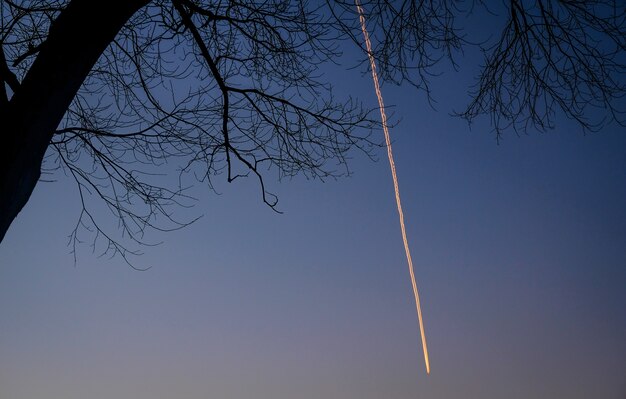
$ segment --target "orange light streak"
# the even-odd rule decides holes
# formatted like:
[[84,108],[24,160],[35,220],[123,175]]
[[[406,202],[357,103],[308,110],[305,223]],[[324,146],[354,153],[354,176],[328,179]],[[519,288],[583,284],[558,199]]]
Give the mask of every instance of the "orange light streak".
[[401,231],[414,295],[421,336],[424,358],[427,374],[430,374],[430,368],[428,352],[424,328],[421,308],[418,290],[415,278],[413,264],[407,238],[406,233],[397,177],[388,127],[386,113],[377,73],[375,60],[373,54],[371,43],[367,29],[363,10],[360,4],[359,0],[355,0],[356,6],[359,13],[359,17],[368,55],[372,73],[372,78],[378,100],[382,123],[387,149],[387,153],[392,175],[395,193],[396,202],[399,216]]

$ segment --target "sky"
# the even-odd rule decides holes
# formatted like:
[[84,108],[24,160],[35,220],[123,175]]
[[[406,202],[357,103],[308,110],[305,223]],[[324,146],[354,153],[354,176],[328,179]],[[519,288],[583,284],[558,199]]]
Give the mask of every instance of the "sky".
[[[76,190],[68,179],[40,184],[0,245],[0,399],[218,398],[222,399],[353,399],[456,398],[479,399],[626,398],[626,137],[623,126],[611,125],[599,132],[583,134],[572,122],[559,119],[556,130],[519,136],[507,131],[499,144],[485,121],[471,126],[448,114],[466,101],[465,83],[471,83],[471,73],[451,71],[434,82],[436,111],[413,88],[383,85],[383,94],[399,123],[391,131],[408,235],[421,296],[432,374],[425,373],[416,316],[385,149],[376,149],[377,163],[354,151],[349,164],[352,177],[324,182],[300,178],[270,182],[270,189],[279,196],[279,215],[263,204],[255,181],[243,179],[231,184],[216,178],[217,195],[205,189],[190,214],[204,216],[188,228],[158,236],[164,244],[149,248],[134,262],[148,271],[135,271],[118,258],[97,258],[87,245],[80,247],[76,264],[66,241],[79,212]],[[369,75],[340,67],[328,75],[338,93],[349,93],[375,108],[376,100]]]

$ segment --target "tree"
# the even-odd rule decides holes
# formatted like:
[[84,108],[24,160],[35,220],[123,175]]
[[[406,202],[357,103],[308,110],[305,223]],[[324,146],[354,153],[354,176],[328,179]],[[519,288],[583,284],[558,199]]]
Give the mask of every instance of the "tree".
[[[107,250],[125,257],[130,251],[101,227],[90,208],[88,198],[98,197],[119,220],[122,233],[139,243],[146,228],[169,229],[186,225],[173,217],[172,206],[186,204],[185,184],[165,188],[150,174],[166,163],[177,161],[181,178],[191,175],[211,187],[211,178],[222,171],[229,182],[249,174],[258,180],[262,199],[275,210],[277,199],[266,188],[263,171],[271,167],[285,177],[300,174],[322,178],[345,174],[346,153],[356,147],[368,152],[374,144],[368,135],[376,123],[355,99],[336,100],[330,87],[318,73],[320,65],[335,61],[341,41],[353,41],[366,55],[353,1],[310,2],[299,0],[236,1],[188,0],[2,0],[0,38],[0,110],[3,144],[0,150],[0,241],[28,199],[43,174],[61,170],[75,179],[83,207],[70,240],[75,246],[80,228],[94,230],[94,240],[105,239]],[[585,129],[594,130],[613,120],[623,123],[619,100],[625,92],[626,9],[613,0],[512,0],[496,6],[480,0],[380,1],[362,1],[375,37],[374,54],[384,80],[399,84],[406,82],[430,95],[429,79],[439,62],[448,59],[455,67],[461,49],[476,45],[462,34],[458,20],[480,6],[502,18],[502,28],[496,39],[478,44],[486,56],[466,110],[457,114],[470,121],[483,114],[490,115],[497,136],[508,127],[520,131],[551,128],[557,112],[574,119]],[[605,108],[604,120],[592,120],[588,110]]]

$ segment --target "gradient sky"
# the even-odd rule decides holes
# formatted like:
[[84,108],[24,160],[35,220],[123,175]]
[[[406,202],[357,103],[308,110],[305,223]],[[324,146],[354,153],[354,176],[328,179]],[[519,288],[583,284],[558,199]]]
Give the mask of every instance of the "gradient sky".
[[[377,150],[378,163],[355,152],[350,163],[352,177],[324,183],[297,178],[290,181],[270,181],[270,189],[279,194],[281,216],[262,203],[256,182],[251,179],[229,184],[217,177],[218,195],[199,189],[200,202],[188,214],[205,216],[188,228],[160,236],[165,242],[134,261],[138,267],[151,266],[145,273],[133,270],[120,259],[96,258],[87,246],[81,247],[76,265],[65,243],[78,215],[78,199],[72,182],[60,176],[56,183],[41,183],[0,246],[0,399],[138,399],[203,398],[236,399],[411,399],[529,399],[626,398],[626,137],[623,127],[613,125],[597,133],[584,135],[572,122],[561,120],[554,131],[519,136],[507,131],[499,146],[486,123],[471,126],[448,115],[467,101],[465,90],[474,70],[449,71],[434,83],[437,111],[433,111],[413,88],[382,86],[385,100],[401,123],[391,130],[409,238],[422,299],[432,370],[431,376],[425,373],[411,288],[399,229],[390,174],[383,147]],[[337,67],[328,75],[338,94],[355,96],[374,108],[376,102],[370,76]]]

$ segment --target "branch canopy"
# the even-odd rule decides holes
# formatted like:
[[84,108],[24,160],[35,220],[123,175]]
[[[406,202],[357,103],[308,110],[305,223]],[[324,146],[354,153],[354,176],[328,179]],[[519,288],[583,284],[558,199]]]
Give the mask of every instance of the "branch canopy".
[[[2,0],[0,12],[0,112],[7,122],[2,133],[6,144],[2,151],[2,236],[29,197],[41,174],[62,170],[76,181],[83,208],[69,242],[76,244],[86,230],[106,243],[104,252],[129,254],[110,230],[102,227],[93,203],[99,201],[117,218],[121,235],[141,244],[147,227],[166,231],[189,223],[175,219],[172,206],[189,204],[185,189],[195,180],[212,187],[212,179],[222,173],[229,182],[249,175],[258,182],[262,200],[277,211],[277,198],[267,188],[268,169],[280,177],[334,178],[348,173],[346,158],[355,147],[367,153],[378,143],[370,141],[371,130],[379,126],[357,100],[345,95],[336,96],[323,68],[340,60],[342,46],[352,43],[361,49],[361,62],[369,56],[361,41],[356,8],[351,0],[312,2],[293,0],[236,1],[186,0]],[[612,121],[624,123],[626,8],[616,0],[512,0],[497,4],[483,1],[428,0],[380,1],[361,1],[373,38],[373,52],[383,81],[411,84],[431,98],[431,81],[441,70],[442,62],[459,69],[463,51],[477,46],[485,57],[466,109],[457,114],[470,121],[487,114],[498,136],[508,127],[520,131],[552,128],[557,114],[576,120],[584,129],[595,130]],[[499,32],[487,39],[467,37],[473,14],[489,12]],[[167,170],[178,174],[180,183],[173,188],[154,175]]]

